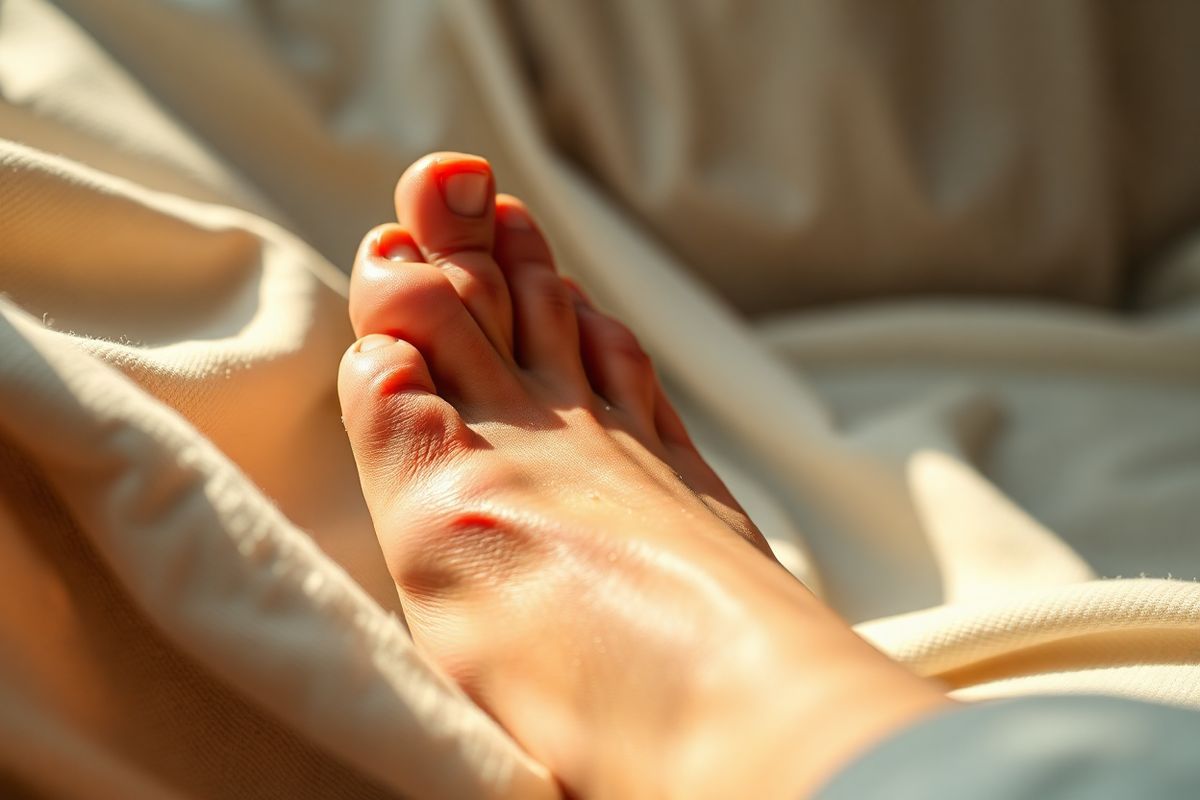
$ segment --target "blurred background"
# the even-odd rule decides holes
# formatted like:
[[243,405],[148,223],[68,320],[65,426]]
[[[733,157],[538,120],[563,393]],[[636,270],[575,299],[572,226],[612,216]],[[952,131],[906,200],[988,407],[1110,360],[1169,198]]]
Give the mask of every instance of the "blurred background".
[[[884,651],[969,698],[1086,690],[1200,706],[1195,659],[1200,537],[1200,4],[1191,0],[343,0],[0,0],[0,367],[0,424],[7,455],[5,537],[13,581],[0,631],[24,661],[14,687],[69,664],[99,687],[78,704],[65,677],[31,707],[92,743],[111,737],[174,785],[202,779],[219,795],[221,777],[155,741],[174,707],[214,708],[206,724],[269,725],[241,704],[242,694],[375,779],[419,795],[416,776],[490,776],[471,755],[432,771],[447,737],[413,708],[444,707],[383,668],[396,657],[368,636],[349,656],[341,627],[392,629],[400,607],[380,556],[341,427],[334,388],[335,364],[353,337],[345,318],[346,275],[363,232],[393,217],[392,186],[409,162],[434,149],[478,153],[492,161],[500,189],[524,197],[554,244],[561,268],[639,334],[702,448],[792,571]],[[66,598],[51,617],[90,632],[48,647],[23,610],[44,596]],[[265,745],[251,756],[264,786],[278,787],[300,750]],[[237,687],[239,695],[181,676],[182,651]],[[134,683],[111,641],[155,642]],[[408,720],[400,753],[375,749],[382,719]],[[327,658],[289,689],[264,665],[314,663]],[[260,587],[295,598],[292,637]],[[178,470],[190,504],[149,480]],[[146,617],[175,638],[165,644],[132,622]],[[344,688],[376,679],[370,704]],[[337,618],[322,591],[359,610]],[[296,696],[318,699],[324,715],[306,715]],[[289,543],[256,561],[259,539]],[[134,714],[148,684],[162,688]]]
[[[185,0],[147,8],[142,27],[110,20],[108,4],[75,1],[60,6],[88,23],[162,102],[192,86],[187,123],[206,133],[228,129],[218,118],[230,92],[250,96],[285,85],[298,112],[340,146],[360,150],[357,181],[374,180],[358,208],[307,211],[305,192],[280,200],[339,265],[354,246],[325,232],[350,214],[353,228],[385,215],[394,170],[435,147],[480,152],[512,170],[509,137],[536,136],[601,190],[734,306],[749,314],[905,294],[1001,294],[1110,306],[1129,300],[1137,278],[1186,234],[1200,212],[1200,169],[1192,152],[1200,126],[1198,26],[1200,11],[1188,0],[1130,3],[1071,0],[1052,3],[954,2],[787,2],[567,0],[349,2]],[[179,74],[144,75],[139,65],[170,47]],[[205,34],[189,47],[166,33],[177,24]],[[294,120],[280,119],[288,137],[312,135]],[[480,71],[493,58],[509,70],[502,76]],[[752,259],[754,280],[738,275]]]

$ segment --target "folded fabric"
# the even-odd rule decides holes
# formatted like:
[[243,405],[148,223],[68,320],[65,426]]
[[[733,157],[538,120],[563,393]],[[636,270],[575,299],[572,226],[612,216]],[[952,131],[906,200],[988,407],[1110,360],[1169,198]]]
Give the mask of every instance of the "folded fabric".
[[544,221],[564,268],[641,335],[701,445],[791,569],[879,647],[969,699],[1082,690],[1200,707],[1200,535],[1200,161],[1200,97],[1189,88],[1200,54],[1197,4],[906,4],[904,12],[869,2],[523,2],[287,3],[8,0],[0,5],[0,550],[0,770],[17,790],[54,795],[537,797],[556,793],[550,778],[412,648],[362,500],[335,399],[335,365],[353,337],[345,318],[345,269],[364,230],[391,217],[391,184],[409,161],[434,148],[480,152],[493,162],[501,189],[522,195]]

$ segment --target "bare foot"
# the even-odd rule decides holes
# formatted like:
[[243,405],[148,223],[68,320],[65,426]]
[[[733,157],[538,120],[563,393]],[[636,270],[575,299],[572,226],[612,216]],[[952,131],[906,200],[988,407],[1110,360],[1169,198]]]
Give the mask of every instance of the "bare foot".
[[395,192],[399,224],[381,226],[366,236],[355,266],[349,308],[359,340],[342,361],[338,389],[367,500],[416,642],[558,777],[570,794],[587,797],[795,797],[810,789],[867,742],[947,701],[938,692],[869,648],[773,561],[763,538],[692,445],[634,337],[622,325],[599,313],[556,274],[549,249],[526,208],[515,198],[494,194],[492,172],[481,158],[445,153],[424,158],[404,173]]

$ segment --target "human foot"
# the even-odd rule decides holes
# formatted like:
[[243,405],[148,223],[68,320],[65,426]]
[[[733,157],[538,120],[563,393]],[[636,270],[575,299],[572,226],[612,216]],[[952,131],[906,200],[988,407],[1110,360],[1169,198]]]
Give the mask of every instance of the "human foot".
[[[416,642],[561,780],[569,792],[582,796],[796,796],[866,741],[944,701],[937,692],[868,648],[770,558],[764,539],[691,445],[634,337],[565,285],[529,212],[515,198],[495,195],[486,161],[441,153],[418,162],[399,181],[396,197],[400,225],[381,225],[366,238],[356,262],[349,306],[359,340],[342,361],[338,390],[368,503]],[[816,738],[804,728],[823,725]]]

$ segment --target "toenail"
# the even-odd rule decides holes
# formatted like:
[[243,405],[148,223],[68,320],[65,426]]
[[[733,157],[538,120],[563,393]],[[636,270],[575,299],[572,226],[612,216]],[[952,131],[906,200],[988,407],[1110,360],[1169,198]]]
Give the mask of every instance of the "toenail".
[[487,207],[489,180],[487,174],[475,172],[460,172],[445,177],[442,184],[444,198],[451,211],[462,216],[477,217],[483,214]]
[[380,247],[380,255],[385,259],[401,262],[418,262],[422,260],[419,251],[412,245],[401,241],[398,242],[382,243]]
[[511,230],[528,231],[533,230],[532,224],[528,218],[523,212],[509,208],[503,216],[503,225]]
[[393,344],[398,340],[394,337],[383,334],[369,334],[358,341],[356,348],[358,352],[365,352],[382,347]]
[[385,227],[378,232],[372,249],[374,253],[380,257],[390,260],[409,262],[419,262],[423,260],[419,251],[408,234],[397,229]]

